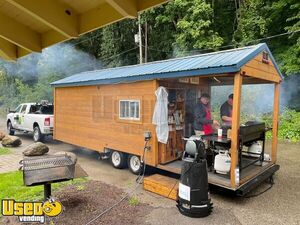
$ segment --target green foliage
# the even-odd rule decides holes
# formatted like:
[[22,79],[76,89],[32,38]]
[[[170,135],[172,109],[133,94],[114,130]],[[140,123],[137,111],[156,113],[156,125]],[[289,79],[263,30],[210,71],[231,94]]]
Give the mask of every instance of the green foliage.
[[83,185],[77,185],[76,188],[77,191],[82,191],[86,189],[87,188]]
[[[137,61],[137,51],[129,51],[128,50],[132,49],[137,47],[134,41],[134,35],[137,31],[136,21],[127,19],[122,21],[103,28],[102,33],[102,40],[100,44],[101,51],[101,55],[100,59],[105,67],[113,67],[125,65],[135,64]],[[128,51],[126,54],[122,55],[118,54],[125,51]],[[116,57],[110,57],[114,55]]]
[[[178,55],[186,54],[185,51],[189,51],[195,49],[214,49],[223,44],[223,38],[214,29],[214,10],[210,4],[203,0],[175,0],[170,2],[165,6],[143,13],[143,21],[149,21],[149,33],[150,57],[155,59],[154,55],[167,57],[173,54]],[[165,54],[157,53],[160,51]]]
[[11,150],[7,148],[1,147],[0,148],[0,155],[6,155],[11,153]]
[[300,141],[300,112],[297,112],[294,110],[285,109],[281,114],[280,117],[279,129],[278,134],[279,139],[290,140],[293,142]]
[[265,36],[268,34],[268,30],[269,18],[265,16],[268,12],[269,8],[267,1],[263,0],[247,0],[249,1],[244,1],[243,6],[238,10],[239,18],[238,25],[233,37],[235,42],[243,44],[249,43],[248,42]]
[[189,50],[196,49],[207,48],[211,49],[219,46],[223,43],[223,39],[219,35],[218,33],[213,30],[213,10],[210,4],[208,4],[203,0],[191,0],[193,1],[174,0],[170,5],[170,7],[175,14],[173,12],[173,16],[172,20],[176,20],[177,33],[175,34],[175,38],[176,44],[180,50]]
[[134,196],[130,197],[128,201],[129,205],[134,206],[136,206],[140,204],[140,202],[138,198]]

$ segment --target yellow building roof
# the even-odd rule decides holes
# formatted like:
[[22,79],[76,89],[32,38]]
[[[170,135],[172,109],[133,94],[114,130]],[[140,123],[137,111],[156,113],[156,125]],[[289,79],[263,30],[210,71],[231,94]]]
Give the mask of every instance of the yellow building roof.
[[36,0],[0,0],[0,57],[9,60],[15,60],[32,52],[41,52],[43,48],[68,40],[79,37],[79,36],[104,26],[121,20],[125,18],[136,18],[138,12],[145,10],[168,1],[169,0],[44,0],[40,1]]

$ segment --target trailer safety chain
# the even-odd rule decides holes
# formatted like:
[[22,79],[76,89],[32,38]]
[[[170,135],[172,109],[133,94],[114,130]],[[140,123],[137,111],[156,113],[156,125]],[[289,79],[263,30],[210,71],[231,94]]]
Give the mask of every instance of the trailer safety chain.
[[143,162],[143,170],[141,170],[141,174],[137,177],[136,182],[137,183],[135,187],[123,197],[121,199],[111,206],[103,211],[98,215],[87,223],[84,225],[89,225],[95,221],[100,218],[122,202],[133,194],[142,183],[142,181],[144,177],[146,169],[146,155],[145,153],[148,148],[148,141],[146,141],[145,144],[142,158],[141,162]]

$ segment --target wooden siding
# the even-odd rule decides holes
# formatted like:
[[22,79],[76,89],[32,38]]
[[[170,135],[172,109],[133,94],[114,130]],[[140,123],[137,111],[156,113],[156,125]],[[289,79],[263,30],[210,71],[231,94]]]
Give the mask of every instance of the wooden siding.
[[[155,135],[155,127],[152,123],[152,115],[156,98],[154,93],[156,88],[155,81],[144,81],[128,84],[104,85],[94,86],[72,87],[63,87],[55,88],[55,127],[54,138],[62,141],[94,150],[101,152],[106,148],[113,149],[137,155],[142,155],[144,146],[144,131],[151,131],[153,136]],[[135,121],[125,120],[119,119],[119,99],[128,100],[140,100],[140,121]],[[156,166],[157,161],[155,151],[157,151],[156,142],[154,138],[150,141],[151,149],[147,155],[147,164]]]
[[263,80],[271,81],[277,83],[279,83],[281,80],[280,76],[275,67],[271,59],[269,57],[268,65],[267,63],[263,63],[263,54],[261,53],[258,55],[250,61],[244,66],[243,66],[241,70],[243,75],[244,73],[245,75]]

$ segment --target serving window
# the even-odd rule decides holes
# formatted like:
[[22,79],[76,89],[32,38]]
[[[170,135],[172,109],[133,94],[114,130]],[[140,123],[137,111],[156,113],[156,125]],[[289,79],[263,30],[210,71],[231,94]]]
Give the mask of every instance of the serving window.
[[119,100],[119,117],[120,119],[131,120],[140,120],[140,100]]

